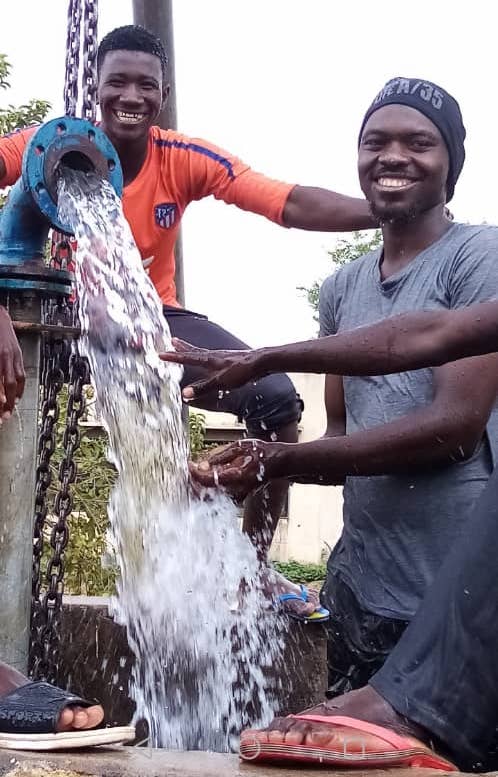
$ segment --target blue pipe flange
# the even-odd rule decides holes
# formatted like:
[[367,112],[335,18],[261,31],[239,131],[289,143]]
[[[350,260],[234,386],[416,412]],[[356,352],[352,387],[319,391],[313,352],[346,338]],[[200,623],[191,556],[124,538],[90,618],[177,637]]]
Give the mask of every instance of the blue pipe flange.
[[66,233],[71,233],[70,228],[59,221],[57,213],[57,166],[67,157],[66,162],[72,167],[85,170],[93,169],[110,182],[119,197],[122,193],[123,181],[121,165],[115,148],[102,130],[87,120],[71,117],[63,117],[44,123],[31,139],[23,155],[22,176],[24,187],[29,190],[36,204],[51,225]]

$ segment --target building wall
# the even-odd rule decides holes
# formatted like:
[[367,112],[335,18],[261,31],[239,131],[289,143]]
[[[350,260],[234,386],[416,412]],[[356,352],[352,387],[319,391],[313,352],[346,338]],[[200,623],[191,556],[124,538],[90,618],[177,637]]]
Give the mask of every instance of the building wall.
[[[293,484],[290,489],[287,516],[281,519],[273,542],[271,555],[274,560],[284,561],[293,560],[312,563],[318,563],[328,556],[329,551],[339,537],[342,525],[342,487]],[[291,375],[292,379],[305,404],[305,410],[300,426],[300,441],[304,442],[321,437],[326,425],[323,397],[324,387],[324,377],[316,375]],[[225,438],[232,441],[235,435],[242,434],[243,426],[237,423],[231,415],[205,412],[206,424],[210,438],[221,442]]]

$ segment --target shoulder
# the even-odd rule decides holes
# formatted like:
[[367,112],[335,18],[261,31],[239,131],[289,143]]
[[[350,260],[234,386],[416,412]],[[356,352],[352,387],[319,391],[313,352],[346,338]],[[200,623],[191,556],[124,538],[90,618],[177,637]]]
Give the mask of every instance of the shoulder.
[[450,237],[458,246],[473,248],[485,248],[489,247],[498,248],[498,226],[485,224],[477,225],[464,224],[456,223],[453,228]]
[[355,283],[366,273],[370,272],[379,260],[381,249],[377,249],[367,253],[343,266],[338,268],[333,274],[329,276],[323,281],[322,288],[324,296],[335,293],[339,289],[345,289],[351,282]]
[[170,149],[174,152],[179,152],[180,157],[186,153],[206,158],[219,163],[233,163],[237,159],[228,152],[223,150],[213,143],[202,138],[189,136],[172,129],[165,130],[153,125],[149,131],[150,142],[156,147]]

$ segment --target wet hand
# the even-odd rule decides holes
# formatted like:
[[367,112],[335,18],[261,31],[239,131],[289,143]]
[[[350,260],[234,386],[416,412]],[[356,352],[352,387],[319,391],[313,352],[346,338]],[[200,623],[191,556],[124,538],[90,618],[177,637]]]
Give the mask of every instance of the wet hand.
[[5,308],[0,307],[0,417],[4,419],[8,418],[14,409],[16,402],[23,394],[25,382],[25,375],[22,354],[10,317]]
[[189,466],[192,480],[199,485],[208,488],[223,488],[233,497],[238,500],[244,499],[249,493],[260,488],[268,481],[276,477],[277,464],[281,450],[285,446],[280,443],[269,443],[256,440],[244,440],[230,445],[219,452],[214,453],[206,459],[196,463],[191,462]]
[[201,367],[207,372],[207,377],[183,389],[183,397],[185,401],[190,401],[204,396],[214,391],[230,390],[241,386],[252,380],[262,377],[259,352],[251,350],[231,351],[216,350],[212,351],[194,346],[174,337],[173,344],[175,351],[160,354],[160,358],[165,361]]

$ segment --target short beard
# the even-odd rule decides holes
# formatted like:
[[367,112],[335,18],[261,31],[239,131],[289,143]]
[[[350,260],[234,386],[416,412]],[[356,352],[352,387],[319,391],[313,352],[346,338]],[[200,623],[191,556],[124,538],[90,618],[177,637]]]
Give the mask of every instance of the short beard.
[[414,222],[426,209],[415,204],[408,208],[403,210],[396,208],[376,208],[375,203],[369,202],[370,208],[372,214],[375,219],[379,223],[381,227],[387,224],[403,226]]

